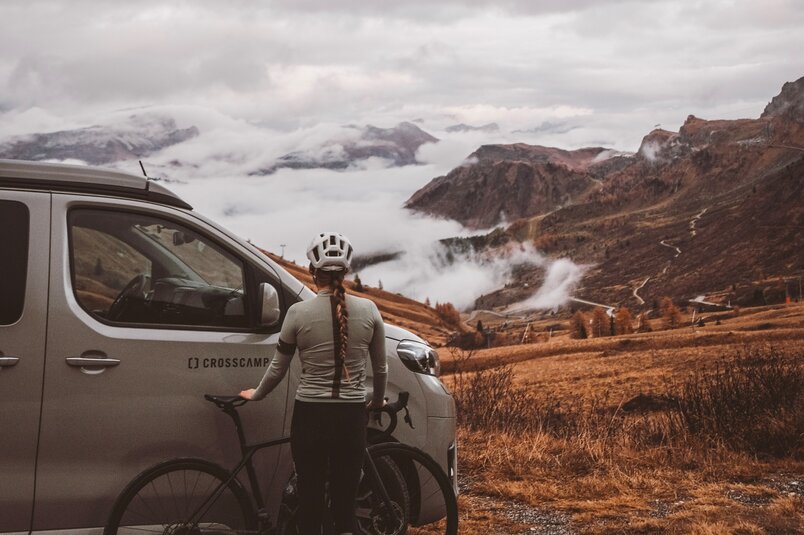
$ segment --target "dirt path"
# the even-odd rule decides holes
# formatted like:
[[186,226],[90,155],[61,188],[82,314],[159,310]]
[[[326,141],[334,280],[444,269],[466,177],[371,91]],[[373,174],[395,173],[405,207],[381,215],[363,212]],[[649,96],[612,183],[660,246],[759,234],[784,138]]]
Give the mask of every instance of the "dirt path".
[[[705,208],[690,220],[689,225],[690,232],[692,237],[695,237],[697,232],[695,227],[697,222],[706,212],[709,208]],[[633,290],[633,295],[639,303],[639,305],[643,305],[646,302],[639,296],[637,292],[644,287],[651,277],[647,277],[642,283],[642,284]],[[682,254],[682,250],[677,246],[670,244],[665,240],[661,240],[659,244],[665,247],[675,250],[675,254],[673,258],[676,258]],[[671,263],[671,261],[665,265],[660,274],[663,275],[667,273]]]
[[615,308],[614,306],[607,305],[593,302],[581,299],[575,298],[571,298],[568,300],[575,302],[598,307],[605,309],[606,313],[609,317],[613,316]]
[[666,239],[659,242],[663,246],[674,249],[676,252],[674,258],[679,256],[682,252],[680,248],[676,246],[666,243]]
[[647,277],[639,286],[633,289],[633,295],[638,301],[640,305],[644,304],[645,302],[643,298],[642,298],[638,295],[638,291],[642,289],[647,283],[650,279],[652,277]]
[[704,208],[704,209],[690,220],[689,224],[689,228],[691,237],[695,237],[697,232],[695,227],[698,220],[704,215],[708,208]]

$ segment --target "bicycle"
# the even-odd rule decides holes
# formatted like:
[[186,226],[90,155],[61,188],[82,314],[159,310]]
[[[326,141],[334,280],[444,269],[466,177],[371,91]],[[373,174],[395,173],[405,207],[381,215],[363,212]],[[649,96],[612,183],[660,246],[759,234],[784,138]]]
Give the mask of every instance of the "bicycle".
[[[241,449],[242,458],[232,471],[206,460],[197,458],[179,458],[163,462],[143,471],[129,483],[116,500],[103,535],[116,535],[132,533],[161,533],[165,535],[296,535],[295,512],[292,505],[284,504],[275,523],[269,518],[252,460],[257,451],[290,442],[288,437],[247,446],[238,408],[248,402],[238,396],[215,396],[206,394],[204,398],[214,404],[233,419]],[[356,514],[360,535],[412,535],[418,531],[414,526],[426,524],[426,533],[457,534],[458,525],[456,496],[449,478],[435,461],[421,450],[395,442],[384,442],[367,447],[358,493]],[[412,426],[407,409],[408,393],[402,392],[396,402],[390,403],[377,412],[389,414],[390,421],[383,434],[389,438],[397,425],[397,413],[405,409],[407,422]],[[245,468],[251,493],[236,477]]]

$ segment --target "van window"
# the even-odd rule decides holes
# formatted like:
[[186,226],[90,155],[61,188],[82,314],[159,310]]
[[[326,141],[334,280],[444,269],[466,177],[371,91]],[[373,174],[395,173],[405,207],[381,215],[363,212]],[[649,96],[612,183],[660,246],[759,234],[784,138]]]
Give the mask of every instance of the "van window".
[[206,236],[173,221],[138,213],[91,209],[73,209],[69,215],[71,267],[76,298],[83,308],[106,322],[164,326],[220,328],[240,328],[249,326],[245,291],[243,262],[223,249]]
[[29,211],[26,205],[18,201],[0,200],[0,260],[0,305],[0,325],[9,325],[18,321],[23,313],[27,273],[29,238]]

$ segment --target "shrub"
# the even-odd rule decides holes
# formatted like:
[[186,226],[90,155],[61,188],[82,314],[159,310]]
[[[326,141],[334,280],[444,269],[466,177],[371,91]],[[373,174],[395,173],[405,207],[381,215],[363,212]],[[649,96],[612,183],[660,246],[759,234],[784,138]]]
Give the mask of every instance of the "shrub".
[[461,325],[461,321],[460,314],[456,308],[452,304],[447,302],[448,303],[436,303],[435,310],[437,314],[447,326],[459,329]]
[[789,359],[772,347],[748,347],[734,360],[718,362],[713,371],[691,375],[683,385],[678,399],[677,412],[682,424],[689,433],[711,439],[732,449],[779,456],[788,454],[800,448],[804,430],[804,363],[800,352]]

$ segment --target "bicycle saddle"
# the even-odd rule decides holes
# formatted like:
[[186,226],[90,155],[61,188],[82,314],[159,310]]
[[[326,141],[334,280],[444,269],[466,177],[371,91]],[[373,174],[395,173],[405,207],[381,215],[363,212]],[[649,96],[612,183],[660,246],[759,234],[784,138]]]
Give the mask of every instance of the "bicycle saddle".
[[240,406],[249,401],[239,396],[218,396],[207,394],[205,394],[204,397],[207,401],[214,403],[218,407],[223,409]]

